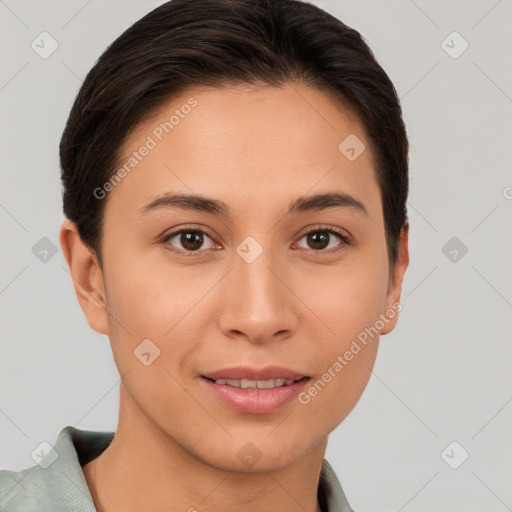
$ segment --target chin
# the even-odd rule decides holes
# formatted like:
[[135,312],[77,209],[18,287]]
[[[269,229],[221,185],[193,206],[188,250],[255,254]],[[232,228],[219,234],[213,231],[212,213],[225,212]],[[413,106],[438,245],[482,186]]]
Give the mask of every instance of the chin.
[[219,441],[218,449],[214,450],[210,448],[207,453],[203,453],[201,459],[210,465],[223,470],[241,473],[256,473],[280,470],[297,461],[309,451],[313,446],[308,449],[303,442],[290,443],[290,439],[288,436],[288,444],[284,444],[281,439],[270,440],[264,438],[268,435],[268,431],[264,436],[254,436],[252,442],[250,435],[244,436],[243,440],[230,439],[228,443]]

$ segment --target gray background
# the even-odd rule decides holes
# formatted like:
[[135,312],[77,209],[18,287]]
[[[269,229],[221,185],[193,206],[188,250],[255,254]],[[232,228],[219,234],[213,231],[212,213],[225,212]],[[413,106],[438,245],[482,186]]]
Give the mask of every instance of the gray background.
[[[370,1],[318,0],[314,2],[362,33],[398,89],[411,142],[410,246],[411,264],[404,282],[401,319],[395,332],[382,338],[374,373],[358,405],[331,436],[326,457],[335,468],[350,503],[358,511],[499,511],[512,510],[512,346],[510,342],[512,297],[510,218],[512,206],[511,144],[512,96],[512,1]],[[0,432],[1,436],[0,467],[18,470],[35,464],[29,455],[43,439],[53,444],[64,425],[93,430],[116,430],[119,380],[107,338],[90,330],[78,305],[58,240],[58,231],[62,218],[57,145],[73,100],[84,77],[99,55],[123,30],[162,1],[28,1],[0,0],[2,186],[0,194],[1,243],[0,288]],[[48,31],[60,46],[45,60],[30,47],[42,31]],[[457,31],[470,46],[456,58],[465,43],[451,32]],[[455,470],[447,464],[459,465],[466,450],[470,457]],[[58,249],[55,255],[43,253],[53,245]],[[443,452],[452,441],[459,443]]]

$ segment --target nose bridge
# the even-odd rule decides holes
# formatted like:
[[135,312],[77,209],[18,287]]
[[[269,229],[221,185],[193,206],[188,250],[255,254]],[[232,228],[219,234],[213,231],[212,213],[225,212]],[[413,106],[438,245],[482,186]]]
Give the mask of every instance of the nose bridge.
[[278,302],[278,297],[281,293],[280,287],[281,285],[271,270],[274,267],[279,266],[277,261],[276,252],[270,245],[271,237],[267,237],[261,243],[257,241],[255,237],[248,236],[236,248],[237,257],[235,259],[234,268],[235,278],[240,289],[239,292],[244,299],[245,305],[251,308],[255,308],[252,314],[259,316],[263,315],[267,309],[271,309],[273,302]]
[[288,330],[294,328],[294,321],[293,306],[290,301],[291,293],[282,282],[286,282],[285,271],[280,263],[278,253],[268,246],[272,237],[267,237],[261,243],[254,237],[248,236],[236,248],[233,257],[233,267],[227,278],[220,324],[225,333],[233,330],[244,333],[251,341],[263,341],[279,331]]

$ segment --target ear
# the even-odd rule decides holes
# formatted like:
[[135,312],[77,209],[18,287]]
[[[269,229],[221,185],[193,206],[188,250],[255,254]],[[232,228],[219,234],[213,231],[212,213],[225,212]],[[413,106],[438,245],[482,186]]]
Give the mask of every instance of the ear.
[[106,301],[103,274],[95,255],[83,242],[74,223],[67,218],[61,225],[60,234],[60,242],[62,250],[71,274],[77,298],[90,327],[99,333],[108,335],[108,316],[106,308]]
[[409,264],[408,237],[409,231],[409,225],[407,221],[401,230],[397,258],[392,272],[390,276],[388,291],[386,298],[386,309],[388,321],[386,322],[384,327],[381,331],[381,336],[390,333],[396,326],[398,319],[398,313],[401,309],[400,301],[403,279]]

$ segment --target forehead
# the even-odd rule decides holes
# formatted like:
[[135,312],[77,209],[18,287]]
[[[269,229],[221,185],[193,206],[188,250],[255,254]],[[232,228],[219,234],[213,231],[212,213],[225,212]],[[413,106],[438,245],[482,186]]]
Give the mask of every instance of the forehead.
[[171,190],[217,197],[227,203],[249,199],[270,202],[274,194],[284,198],[291,195],[295,197],[329,188],[345,189],[353,195],[366,196],[375,189],[376,183],[369,142],[357,117],[329,95],[314,88],[300,84],[290,83],[279,87],[260,87],[241,85],[220,88],[204,87],[191,89],[165,102],[134,129],[123,145],[119,162],[120,167],[135,158],[134,153],[145,147],[150,147],[130,170],[129,175],[116,186],[112,196],[123,195],[131,204],[141,206],[140,200],[149,199],[162,192]]
[[[356,133],[365,138],[364,131],[356,114],[330,91],[321,91],[313,87],[302,84],[288,82],[279,87],[243,84],[220,87],[196,87],[171,98],[149,113],[132,131],[125,141],[121,152],[129,152],[137,141],[149,135],[153,136],[157,142],[169,142],[184,143],[191,135],[189,128],[206,144],[211,141],[230,143],[230,150],[235,151],[245,143],[253,146],[260,142],[278,144],[295,141],[300,142],[305,140],[314,142],[327,137],[325,146],[331,142],[336,150],[338,139],[345,134]],[[243,135],[251,136],[244,140]]]

